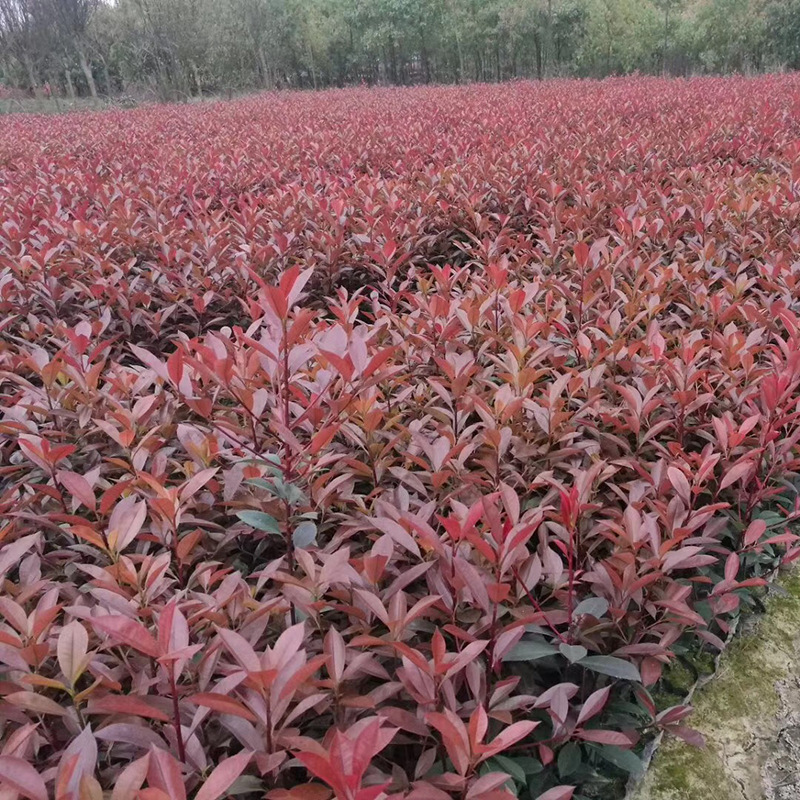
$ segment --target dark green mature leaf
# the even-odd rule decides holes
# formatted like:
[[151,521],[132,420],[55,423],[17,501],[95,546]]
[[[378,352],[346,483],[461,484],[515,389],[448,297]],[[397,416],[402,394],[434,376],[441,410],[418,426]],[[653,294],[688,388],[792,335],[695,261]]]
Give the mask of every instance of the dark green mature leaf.
[[593,747],[603,759],[617,767],[634,776],[644,773],[644,765],[642,761],[633,751],[614,746],[606,745],[601,745]]
[[588,652],[586,648],[580,645],[575,645],[561,644],[559,647],[559,652],[571,662],[569,663],[575,663],[586,657]]
[[576,606],[573,612],[574,616],[585,615],[590,615],[598,619],[602,618],[608,610],[609,604],[607,600],[603,598],[592,597],[584,600]]
[[559,776],[563,779],[574,773],[581,766],[581,746],[574,742],[570,742],[562,747],[559,752],[557,759],[557,765]]
[[587,656],[578,662],[582,666],[595,672],[620,679],[641,682],[641,677],[637,668],[635,665],[622,659],[609,656]]
[[558,650],[553,646],[545,642],[533,641],[521,641],[505,655],[503,661],[531,661],[540,659],[557,654]]
[[276,519],[267,513],[255,510],[244,510],[236,512],[236,516],[243,522],[258,530],[266,532],[280,535],[281,531],[278,523]]
[[293,533],[293,544],[299,548],[305,548],[312,544],[316,546],[317,527],[315,523],[308,521],[303,521],[297,525]]
[[501,755],[496,755],[491,760],[489,764],[496,765],[498,771],[502,771],[509,774],[518,784],[525,785],[526,781],[526,772],[516,759]]

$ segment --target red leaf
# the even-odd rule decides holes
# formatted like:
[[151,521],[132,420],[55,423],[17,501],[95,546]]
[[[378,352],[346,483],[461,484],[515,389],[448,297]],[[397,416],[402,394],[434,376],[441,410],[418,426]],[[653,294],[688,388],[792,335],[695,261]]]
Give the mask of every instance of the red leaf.
[[571,800],[575,791],[576,787],[564,785],[560,785],[549,790],[538,796],[536,800]]
[[750,461],[745,461],[737,464],[727,471],[720,483],[720,490],[723,490],[737,481],[743,478],[751,472],[753,468],[753,463]]
[[593,729],[589,730],[583,729],[575,732],[575,736],[586,741],[594,742],[607,745],[626,747],[631,746],[631,740],[621,732],[599,729]]
[[16,757],[0,755],[0,785],[13,790],[32,800],[48,800],[48,793],[43,778],[28,762]]
[[252,753],[246,751],[225,759],[219,763],[196,794],[194,800],[218,800],[232,785],[245,769],[252,757]]
[[81,475],[72,471],[62,470],[57,472],[57,477],[59,481],[69,492],[77,500],[92,511],[96,511],[96,499],[93,491],[88,481]]
[[761,519],[757,519],[752,521],[745,532],[743,540],[745,547],[752,547],[763,536],[766,531],[767,525],[765,520]]
[[160,789],[172,800],[186,800],[186,793],[180,764],[169,752],[152,746],[150,754],[148,773],[148,783],[153,788]]
[[698,731],[684,726],[673,725],[666,728],[666,730],[691,745],[700,748],[704,748],[706,744],[704,736]]
[[166,713],[152,706],[142,698],[134,695],[107,695],[92,701],[86,710],[90,714],[113,714],[117,713],[126,714],[167,722],[171,719]]
[[449,757],[459,774],[465,775],[469,765],[470,753],[467,730],[462,721],[451,711],[445,709],[445,713],[431,712],[426,717],[426,721],[440,732]]
[[586,699],[577,718],[577,726],[597,715],[605,706],[610,695],[611,686],[607,686],[596,691]]
[[121,615],[109,615],[101,617],[92,617],[90,620],[95,629],[107,634],[117,643],[124,643],[138,651],[153,658],[158,658],[160,654],[157,642],[142,624]]
[[126,766],[115,778],[111,798],[111,800],[135,800],[137,793],[142,786],[146,778],[149,766],[150,753]]
[[251,711],[239,701],[233,698],[223,694],[213,693],[198,693],[188,697],[189,701],[201,706],[207,707],[220,713],[233,715],[247,720],[251,722],[256,722],[257,718]]
[[682,470],[674,466],[670,466],[667,470],[667,474],[672,485],[683,502],[687,506],[691,506],[691,487],[689,482]]

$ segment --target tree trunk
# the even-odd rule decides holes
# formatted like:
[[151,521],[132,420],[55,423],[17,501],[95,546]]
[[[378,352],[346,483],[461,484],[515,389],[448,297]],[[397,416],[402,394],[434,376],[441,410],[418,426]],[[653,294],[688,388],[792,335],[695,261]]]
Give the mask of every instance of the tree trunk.
[[76,94],[73,82],[69,65],[65,63],[64,68],[64,72],[67,91],[70,100],[74,101],[76,98]]
[[458,82],[463,84],[464,80],[464,58],[463,51],[460,34],[456,31],[456,37],[458,60],[458,68],[459,72],[458,77]]
[[424,29],[421,25],[418,29],[420,38],[420,51],[423,73],[423,79],[426,84],[431,83],[431,75],[430,58],[424,33]]
[[54,71],[50,71],[48,78],[51,88],[50,100],[55,104],[56,109],[60,112],[59,90],[60,82],[58,78],[58,73]]
[[192,72],[196,88],[198,98],[203,98],[202,84],[198,68],[196,62],[192,61],[191,64]]
[[662,67],[662,73],[666,76],[667,70],[668,37],[669,11],[669,5],[665,5],[665,16],[664,31],[663,44]]
[[396,53],[394,37],[391,35],[389,42],[390,68],[391,72],[390,79],[392,84],[397,85],[398,79],[397,55]]
[[81,68],[86,78],[91,97],[95,100],[98,96],[96,85],[92,71],[91,66],[88,62],[84,51],[82,47],[78,47],[78,51],[79,59]]
[[310,61],[310,65],[312,77],[313,87],[315,91],[317,88],[317,76],[313,50],[313,49],[309,40],[308,52]]
[[112,87],[110,75],[107,62],[104,57],[101,61],[102,65],[103,74],[103,78],[106,96],[110,97],[112,94]]
[[41,89],[39,85],[39,82],[35,67],[29,54],[26,53],[23,59],[31,90],[36,98],[41,97]]
[[266,58],[263,46],[264,45],[260,43],[257,53],[262,75],[262,81],[264,88],[272,88],[273,80],[272,82],[271,73]]

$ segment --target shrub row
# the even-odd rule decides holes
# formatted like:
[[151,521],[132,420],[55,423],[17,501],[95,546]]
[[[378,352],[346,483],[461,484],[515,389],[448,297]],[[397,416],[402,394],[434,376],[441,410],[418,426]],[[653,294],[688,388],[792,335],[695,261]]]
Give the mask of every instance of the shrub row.
[[664,706],[660,689],[675,659],[721,648],[733,619],[780,560],[795,558],[800,420],[800,78],[621,81],[272,95],[224,104],[10,120],[0,131],[0,677],[0,778],[5,798],[72,800],[213,800],[228,795],[276,800],[504,800],[512,796],[545,800],[611,795],[637,768],[641,741],[661,729],[696,743],[684,705]]

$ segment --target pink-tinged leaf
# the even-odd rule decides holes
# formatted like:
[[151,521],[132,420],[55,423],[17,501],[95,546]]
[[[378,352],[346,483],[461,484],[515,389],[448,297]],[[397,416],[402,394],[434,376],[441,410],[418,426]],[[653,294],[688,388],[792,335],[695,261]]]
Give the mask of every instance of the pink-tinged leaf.
[[95,737],[99,740],[113,743],[118,742],[130,744],[146,750],[152,747],[161,748],[167,747],[164,739],[151,728],[142,724],[119,723],[111,723],[97,730]]
[[445,713],[433,712],[426,715],[426,721],[439,731],[448,754],[452,763],[460,775],[465,775],[469,765],[470,755],[470,749],[467,731],[462,721],[451,711],[445,709]]
[[15,706],[37,714],[41,714],[57,716],[62,716],[66,713],[66,709],[50,698],[32,691],[17,691],[5,696],[4,700],[9,703]]
[[250,752],[245,751],[224,760],[216,767],[196,794],[194,800],[216,800],[225,794],[242,773],[250,761],[252,756]]
[[117,552],[121,552],[133,541],[140,531],[145,521],[147,514],[147,507],[145,501],[137,501],[136,497],[130,496],[121,500],[115,507],[109,519],[108,526],[108,540],[112,548]]
[[57,656],[60,669],[70,684],[74,685],[84,668],[85,658],[88,651],[88,633],[79,621],[74,620],[62,628],[57,641]]
[[10,569],[18,564],[21,559],[38,541],[41,535],[39,532],[22,537],[11,544],[5,546],[0,552],[0,578]]
[[108,615],[100,617],[93,617],[89,620],[96,630],[106,634],[113,640],[115,644],[123,643],[152,658],[158,658],[161,654],[157,642],[149,632],[142,624],[121,615]]
[[48,800],[48,794],[44,780],[32,765],[20,758],[0,754],[0,786],[14,791],[31,800]]
[[471,784],[466,795],[466,800],[498,800],[505,798],[512,800],[513,796],[504,791],[498,793],[496,790],[508,782],[509,778],[508,774],[501,772],[490,772],[483,775]]
[[273,647],[273,656],[278,663],[284,663],[293,657],[301,648],[303,644],[305,636],[305,624],[301,622],[287,628],[281,634]]
[[94,776],[97,765],[98,750],[96,741],[90,726],[87,725],[72,741],[64,751],[59,763],[56,785],[64,788],[65,793],[73,793],[77,795],[83,776]]
[[673,569],[677,568],[703,549],[699,546],[692,545],[683,547],[667,552],[662,561],[662,570],[666,573]]
[[720,484],[720,490],[724,489],[747,476],[753,470],[753,463],[750,461],[745,461],[737,464],[725,472]]
[[169,376],[166,364],[157,358],[147,350],[134,344],[128,344],[131,350],[141,363],[145,365],[158,375],[165,382],[169,382]]
[[66,470],[61,470],[56,473],[58,480],[65,489],[77,500],[92,511],[96,511],[96,498],[91,486],[84,476],[74,472]]
[[176,653],[188,647],[190,639],[189,634],[189,629],[186,619],[178,607],[177,601],[173,599],[169,602],[160,615],[158,626],[158,645],[162,654]]
[[576,786],[559,785],[549,790],[538,796],[536,800],[571,800],[574,794]]
[[155,708],[142,698],[132,695],[107,695],[100,698],[91,700],[87,710],[87,714],[124,714],[166,722],[170,720],[169,715],[159,709]]
[[726,560],[724,572],[725,580],[730,582],[735,581],[739,571],[740,561],[738,554],[734,553],[731,553]]
[[147,777],[149,786],[162,790],[171,800],[186,800],[186,792],[180,764],[169,752],[152,746],[150,756]]
[[745,547],[750,547],[757,543],[765,533],[767,528],[766,520],[761,519],[757,519],[752,521],[745,532],[743,541]]
[[620,732],[601,729],[592,729],[590,730],[584,729],[575,731],[575,736],[583,740],[607,745],[623,747],[630,747],[632,743],[629,737]]
[[214,477],[219,470],[216,468],[208,468],[200,471],[191,478],[182,488],[180,492],[180,499],[181,503],[185,503]]
[[588,697],[581,708],[577,721],[577,726],[597,715],[605,706],[610,696],[611,686],[608,686],[596,691]]
[[413,538],[404,527],[397,522],[387,517],[381,518],[373,518],[371,522],[373,526],[390,537],[396,543],[416,556],[420,556],[419,547]]
[[706,746],[705,737],[698,731],[684,726],[676,725],[672,725],[666,729],[671,733],[694,747],[703,748]]
[[332,626],[325,635],[324,644],[325,653],[329,656],[326,668],[328,673],[335,683],[341,682],[346,663],[346,645],[344,639],[340,633]]
[[149,766],[150,753],[149,753],[127,765],[115,778],[111,798],[111,800],[135,800],[138,792],[143,785],[146,779]]
[[227,695],[219,693],[207,692],[205,693],[198,693],[188,697],[189,701],[198,705],[209,708],[222,714],[232,715],[255,723],[257,720],[256,716],[242,703],[238,700]]
[[[762,545],[778,544],[785,545],[794,543],[799,539],[798,535],[788,532],[770,537],[761,542]],[[790,563],[794,558],[788,558],[789,554],[788,552],[784,558],[784,563]]]
[[[306,768],[311,774],[323,781],[333,788],[337,797],[348,797],[349,793],[347,788],[346,777],[329,762],[328,756],[313,752],[297,752],[296,757]],[[334,736],[341,735],[338,731]]]
[[670,466],[667,470],[667,474],[671,484],[679,496],[686,506],[691,506],[691,487],[689,482],[682,470],[674,466]]
[[218,635],[229,652],[241,667],[245,670],[252,673],[260,671],[262,669],[260,660],[250,644],[246,639],[238,633],[227,628],[220,627],[218,630]]
[[18,728],[7,736],[2,748],[2,755],[18,757],[24,759],[26,755],[33,752],[35,737],[38,726],[37,724],[29,723]]
[[489,749],[493,755],[506,750],[529,735],[540,723],[537,721],[520,721],[509,726],[501,731],[493,740],[489,746]]

